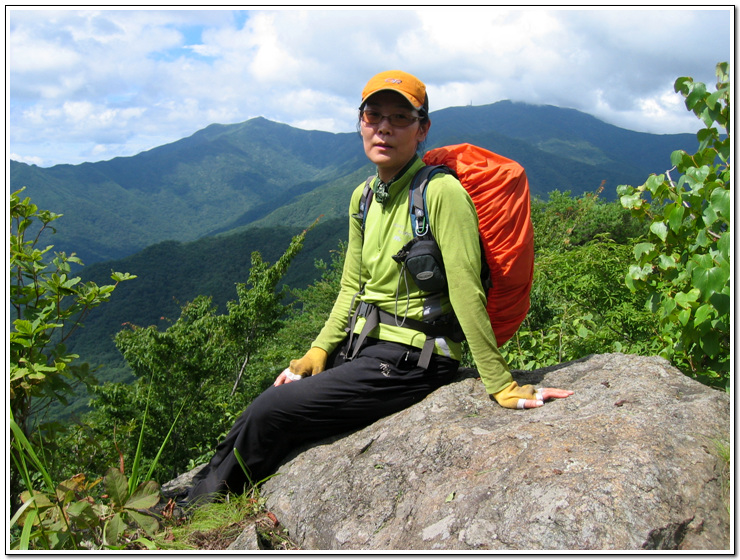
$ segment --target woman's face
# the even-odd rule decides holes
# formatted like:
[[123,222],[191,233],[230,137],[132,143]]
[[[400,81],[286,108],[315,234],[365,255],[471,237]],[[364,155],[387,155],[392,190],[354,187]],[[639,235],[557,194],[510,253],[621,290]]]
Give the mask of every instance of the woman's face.
[[[391,125],[388,118],[383,118],[378,124],[369,124],[361,120],[360,126],[364,149],[367,156],[377,167],[380,179],[385,182],[390,181],[410,160],[416,152],[418,143],[424,140],[429,128],[428,120],[423,126],[418,119],[409,126],[403,127],[395,127]],[[414,117],[419,116],[402,95],[391,91],[382,91],[375,94],[369,99],[364,108],[387,116],[395,114],[403,114]]]

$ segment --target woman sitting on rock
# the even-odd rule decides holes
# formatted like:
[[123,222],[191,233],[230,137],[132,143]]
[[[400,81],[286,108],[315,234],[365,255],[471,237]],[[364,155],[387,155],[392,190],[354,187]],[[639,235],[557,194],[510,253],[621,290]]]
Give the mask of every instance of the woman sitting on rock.
[[[375,200],[369,205],[364,225],[359,207],[365,184],[356,188],[350,200],[348,245],[339,294],[328,319],[309,351],[279,375],[273,385],[250,404],[195,481],[188,501],[208,500],[227,491],[241,492],[248,483],[255,483],[274,473],[289,452],[302,444],[367,426],[380,418],[409,407],[454,378],[461,358],[461,343],[441,335],[425,348],[427,335],[413,327],[454,312],[488,393],[502,406],[509,408],[541,407],[546,399],[567,397],[573,391],[517,385],[499,351],[486,309],[486,295],[480,280],[481,253],[476,212],[471,198],[456,178],[448,174],[438,174],[427,192],[428,218],[443,258],[449,289],[443,293],[428,294],[403,277],[401,266],[392,258],[413,235],[408,210],[408,190],[414,175],[425,165],[416,153],[431,128],[425,84],[413,76],[400,71],[387,71],[374,76],[363,89],[359,115],[359,130],[367,157],[378,169],[372,185]],[[234,451],[236,451],[249,471],[247,477]]]

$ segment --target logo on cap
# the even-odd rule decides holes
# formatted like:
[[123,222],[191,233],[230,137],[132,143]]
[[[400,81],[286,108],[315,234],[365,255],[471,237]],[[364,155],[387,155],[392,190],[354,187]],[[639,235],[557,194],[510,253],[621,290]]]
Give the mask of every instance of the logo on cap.
[[400,79],[388,78],[384,81],[387,83],[400,84],[402,83],[402,80]]

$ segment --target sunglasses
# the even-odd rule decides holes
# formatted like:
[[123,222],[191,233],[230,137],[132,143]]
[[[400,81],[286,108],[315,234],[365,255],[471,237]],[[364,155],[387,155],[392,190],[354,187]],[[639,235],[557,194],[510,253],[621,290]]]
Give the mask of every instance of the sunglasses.
[[384,115],[377,110],[369,109],[363,109],[361,112],[361,118],[364,123],[373,125],[381,123],[384,118],[387,118],[391,126],[398,128],[404,128],[410,126],[415,122],[421,120],[422,117],[399,113],[388,115]]

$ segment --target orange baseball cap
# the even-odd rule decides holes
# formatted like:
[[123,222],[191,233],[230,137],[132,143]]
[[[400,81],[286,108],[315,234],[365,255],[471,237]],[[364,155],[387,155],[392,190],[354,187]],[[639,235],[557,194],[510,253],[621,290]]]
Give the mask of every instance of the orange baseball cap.
[[380,91],[387,90],[395,91],[401,94],[407,99],[414,109],[428,113],[428,99],[425,84],[413,75],[397,70],[392,70],[379,73],[371,78],[363,90],[361,106],[364,105],[370,96]]

